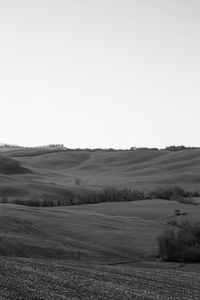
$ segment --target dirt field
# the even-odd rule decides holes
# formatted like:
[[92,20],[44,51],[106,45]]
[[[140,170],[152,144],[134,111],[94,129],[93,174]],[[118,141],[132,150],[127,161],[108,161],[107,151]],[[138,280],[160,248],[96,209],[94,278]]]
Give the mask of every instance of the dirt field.
[[199,300],[200,296],[200,273],[196,271],[186,271],[182,269],[181,265],[160,264],[144,263],[138,263],[127,266],[123,265],[112,266],[106,265],[103,266],[73,263],[68,261],[56,261],[10,258],[0,257],[0,299],[21,299],[38,299],[59,300],[63,299],[74,300],[104,300],[115,299],[130,300],[151,300]]

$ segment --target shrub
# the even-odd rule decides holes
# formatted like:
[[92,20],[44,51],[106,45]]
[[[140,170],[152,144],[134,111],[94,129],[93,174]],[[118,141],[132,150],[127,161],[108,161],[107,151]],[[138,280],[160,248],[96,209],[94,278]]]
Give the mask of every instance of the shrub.
[[193,224],[185,223],[180,226],[179,229],[172,231],[166,231],[160,236],[158,240],[159,246],[159,254],[161,258],[166,261],[187,262],[200,262],[200,223]]
[[8,203],[8,198],[7,197],[3,197],[1,201],[2,204],[4,204]]
[[164,187],[158,188],[149,193],[149,197],[153,199],[158,198],[156,199],[171,200],[182,201],[183,198],[191,195],[191,192],[188,191],[178,186],[173,186],[171,187]]
[[13,204],[20,205],[26,205],[26,200],[18,198],[16,200],[15,198],[12,202]]
[[76,178],[75,182],[77,186],[80,186],[81,184],[81,179],[80,178]]
[[175,209],[175,211],[174,212],[176,216],[178,216],[182,214],[180,209]]
[[179,227],[179,223],[175,220],[170,220],[172,221],[168,221],[167,224],[177,227]]

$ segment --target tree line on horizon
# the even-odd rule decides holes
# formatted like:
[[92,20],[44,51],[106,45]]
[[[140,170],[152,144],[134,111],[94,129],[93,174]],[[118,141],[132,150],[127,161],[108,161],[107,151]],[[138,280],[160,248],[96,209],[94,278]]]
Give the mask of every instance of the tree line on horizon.
[[164,148],[148,147],[130,147],[129,149],[125,149],[107,148],[71,148],[63,147],[64,150],[69,151],[88,151],[92,152],[99,151],[113,152],[118,151],[171,151],[173,152],[185,150],[200,149],[200,147],[196,147],[190,146],[192,147],[181,145],[175,146],[177,145],[172,145]]
[[65,144],[53,144],[31,147],[21,146],[9,144],[0,144],[0,148],[9,148],[16,149],[14,148],[30,149],[34,148],[37,149],[41,148],[46,149],[52,149],[58,151],[87,151],[91,152],[102,151],[110,152],[121,151],[171,151],[173,152],[185,150],[200,149],[200,147],[189,146],[179,145],[174,145],[168,146],[164,148],[150,147],[136,147],[134,146],[126,149],[116,148],[70,148],[63,145]]

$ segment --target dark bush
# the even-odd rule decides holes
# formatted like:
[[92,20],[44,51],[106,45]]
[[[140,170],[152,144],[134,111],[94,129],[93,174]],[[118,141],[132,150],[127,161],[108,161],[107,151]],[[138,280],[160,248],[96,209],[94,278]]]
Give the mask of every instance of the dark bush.
[[172,221],[168,221],[167,224],[177,227],[179,227],[179,223],[175,220],[170,220]]
[[193,194],[192,193],[178,186],[173,186],[171,187],[164,187],[158,188],[154,190],[149,193],[149,197],[152,199],[156,199],[173,200],[180,201],[183,199],[181,198],[187,197]]
[[0,155],[0,173],[9,175],[16,174],[21,174],[32,173],[32,171],[26,168],[22,167],[18,161],[12,158],[9,158],[2,155]]
[[18,198],[14,200],[13,199],[12,203],[18,205],[27,205],[27,201],[23,199],[19,198]]
[[198,223],[193,224],[185,223],[180,226],[179,229],[172,231],[167,231],[162,234],[158,239],[159,247],[159,254],[161,258],[166,261],[187,262],[200,262],[200,224]]
[[178,216],[182,214],[181,210],[177,208],[177,210],[176,208],[174,212],[176,217],[177,216]]
[[8,203],[8,198],[7,197],[3,197],[1,201],[2,204],[4,204]]

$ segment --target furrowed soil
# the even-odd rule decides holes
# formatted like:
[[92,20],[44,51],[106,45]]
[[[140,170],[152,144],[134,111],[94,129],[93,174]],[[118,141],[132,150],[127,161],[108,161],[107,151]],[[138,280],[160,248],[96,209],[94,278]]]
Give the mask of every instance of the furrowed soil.
[[55,299],[84,300],[82,299],[94,300],[121,299],[126,300],[130,299],[163,300],[175,299],[179,300],[200,300],[200,273],[196,271],[185,271],[179,264],[174,265],[159,263],[136,263],[128,266],[124,265],[118,265],[114,266],[106,265],[93,265],[74,262],[15,258],[10,258],[0,257],[0,299],[41,299],[50,300]]

